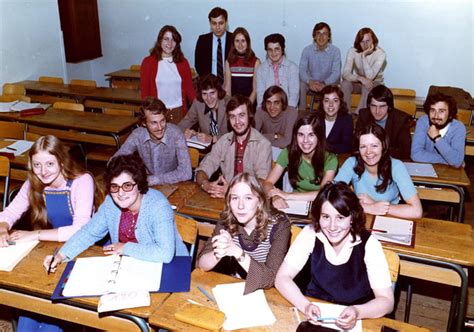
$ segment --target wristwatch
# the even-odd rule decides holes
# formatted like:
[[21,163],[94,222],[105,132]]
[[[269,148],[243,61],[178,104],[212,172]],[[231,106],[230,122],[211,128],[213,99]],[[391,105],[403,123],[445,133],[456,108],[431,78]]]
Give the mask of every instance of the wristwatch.
[[242,252],[241,257],[240,255],[237,259],[237,261],[240,263],[244,262],[246,254],[244,250],[242,250]]

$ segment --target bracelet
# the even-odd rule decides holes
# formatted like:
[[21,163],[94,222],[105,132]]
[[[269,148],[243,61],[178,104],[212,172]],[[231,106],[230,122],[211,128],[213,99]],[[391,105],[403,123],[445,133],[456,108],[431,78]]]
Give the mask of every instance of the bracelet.
[[433,141],[432,142],[436,143],[436,141],[437,139],[442,137],[441,134],[438,134],[438,135],[432,138],[431,137],[429,138]]

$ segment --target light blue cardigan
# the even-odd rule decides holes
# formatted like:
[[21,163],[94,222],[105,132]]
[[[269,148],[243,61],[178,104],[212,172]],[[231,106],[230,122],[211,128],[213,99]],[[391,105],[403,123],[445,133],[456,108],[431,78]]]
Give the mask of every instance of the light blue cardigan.
[[[167,263],[171,261],[174,256],[187,256],[189,254],[178,232],[174,222],[174,216],[173,211],[166,197],[160,192],[150,188],[147,193],[143,195],[138,218],[135,229],[135,233],[138,243],[129,242],[124,245],[123,255],[130,256],[139,259],[150,261]],[[97,213],[93,215],[92,219],[86,224],[69,239],[60,250],[60,253],[67,257],[67,260],[71,260],[81,253],[94,243],[100,240],[109,232],[113,244],[118,242],[119,226],[121,210],[115,204],[109,194],[106,198]]]

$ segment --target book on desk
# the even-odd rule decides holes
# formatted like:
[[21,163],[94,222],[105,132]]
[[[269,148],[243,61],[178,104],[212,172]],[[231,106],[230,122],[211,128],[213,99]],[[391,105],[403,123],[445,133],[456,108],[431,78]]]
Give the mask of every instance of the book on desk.
[[[177,292],[188,292],[190,288],[190,281],[192,257],[188,256],[175,256],[170,263],[156,263],[141,261],[127,256],[123,256],[119,259],[113,256],[79,258],[75,261],[69,262],[66,267],[51,297],[53,301],[76,297],[94,297],[113,292],[118,292],[136,290],[145,290],[151,292],[160,292],[164,293]],[[79,267],[74,271],[76,263]]]
[[381,241],[387,242],[409,247],[414,247],[415,243],[416,228],[416,224],[414,221],[390,217],[380,216],[376,216],[372,225],[371,233],[376,238]]

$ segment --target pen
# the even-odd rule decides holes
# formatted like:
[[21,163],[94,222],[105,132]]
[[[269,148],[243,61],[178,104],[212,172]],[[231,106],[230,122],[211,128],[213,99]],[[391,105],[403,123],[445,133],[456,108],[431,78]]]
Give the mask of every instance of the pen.
[[371,232],[375,232],[386,233],[388,232],[386,230],[376,229],[370,229],[367,231]]
[[48,273],[49,276],[51,270],[52,264],[56,255],[57,255],[58,251],[58,246],[54,251],[52,257],[52,258],[49,265],[47,273]]
[[17,151],[17,149],[7,146],[6,149],[8,149],[13,151]]
[[215,303],[216,303],[215,299],[202,287],[201,286],[197,286],[197,287],[201,293],[203,293],[208,299],[209,300]]

